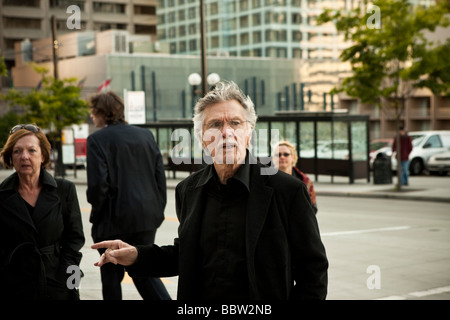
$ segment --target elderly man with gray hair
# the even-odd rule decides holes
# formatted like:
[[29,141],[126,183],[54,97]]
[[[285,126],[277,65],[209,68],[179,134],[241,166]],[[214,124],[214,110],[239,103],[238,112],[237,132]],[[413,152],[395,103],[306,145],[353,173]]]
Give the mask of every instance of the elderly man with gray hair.
[[176,210],[180,225],[173,245],[161,246],[132,246],[120,240],[105,241],[92,245],[94,249],[107,248],[96,265],[100,266],[108,262],[125,265],[131,276],[146,275],[156,277],[179,276],[177,300],[263,300],[325,299],[327,294],[327,276],[328,262],[324,246],[321,240],[317,220],[310,203],[307,189],[302,181],[280,171],[270,175],[261,173],[264,166],[253,157],[248,148],[257,117],[252,100],[245,96],[235,83],[222,81],[195,105],[194,130],[206,153],[210,155],[213,163],[204,167],[183,180],[176,186]]

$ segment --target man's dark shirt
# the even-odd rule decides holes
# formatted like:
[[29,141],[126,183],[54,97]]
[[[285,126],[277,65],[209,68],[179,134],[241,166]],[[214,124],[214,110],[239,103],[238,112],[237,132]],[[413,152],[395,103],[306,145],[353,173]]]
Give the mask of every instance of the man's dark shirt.
[[235,175],[228,180],[226,185],[221,184],[213,165],[211,167],[206,184],[206,191],[205,208],[202,223],[202,233],[200,237],[201,259],[201,276],[200,283],[202,287],[202,299],[211,300],[236,299],[249,299],[248,276],[246,263],[245,238],[247,200],[250,188],[249,182],[250,168],[249,164],[243,164]]

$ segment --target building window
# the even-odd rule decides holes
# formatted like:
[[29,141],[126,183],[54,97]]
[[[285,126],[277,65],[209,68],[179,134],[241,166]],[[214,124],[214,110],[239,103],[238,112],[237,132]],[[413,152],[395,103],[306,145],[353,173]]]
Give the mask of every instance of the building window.
[[243,28],[247,28],[249,25],[249,21],[248,16],[243,16],[239,18],[240,22],[240,27]]
[[209,5],[209,11],[211,15],[217,15],[218,13],[218,2],[214,2]]
[[125,4],[104,3],[102,3],[104,2],[93,2],[93,12],[98,13],[115,13],[124,14],[125,12]]
[[294,59],[295,58],[302,58],[302,53],[301,49],[295,48],[294,47],[292,55]]
[[156,8],[153,6],[138,5],[134,5],[134,12],[135,14],[146,15],[155,15],[156,13]]
[[190,29],[188,30],[190,35],[197,34],[197,24],[190,24],[188,28]]
[[218,48],[219,46],[219,37],[217,36],[213,36],[210,38],[211,42],[211,48]]
[[299,13],[293,13],[292,16],[292,24],[296,24],[301,25],[302,23],[302,15]]
[[241,11],[244,10],[248,10],[249,8],[248,4],[248,0],[240,0],[240,2],[239,7]]
[[188,9],[188,19],[195,19],[197,15],[196,16],[196,12],[197,8],[196,7],[192,7]]
[[185,10],[179,10],[178,13],[178,20],[180,21],[184,21],[185,19]]
[[176,43],[170,43],[170,47],[169,49],[171,54],[173,54],[177,53],[176,48],[177,50],[177,46]]
[[292,31],[292,37],[293,41],[302,41],[302,32],[300,31]]
[[175,12],[169,12],[169,18],[168,16],[169,20],[169,23],[172,23],[176,21],[176,19]]
[[253,26],[257,26],[261,25],[261,16],[258,12],[258,14],[253,14],[252,17],[252,24]]
[[237,45],[237,40],[236,35],[232,35],[228,36],[224,36],[223,40],[224,42],[224,46],[229,47],[233,47]]
[[41,20],[39,19],[19,18],[11,18],[3,17],[3,24],[4,28],[10,28],[31,29],[40,29],[41,27]]
[[189,50],[192,51],[196,51],[197,49],[197,40],[190,40],[189,43]]
[[218,31],[219,29],[219,20],[215,19],[213,20],[211,20],[209,24],[210,31]]
[[160,28],[158,28],[157,33],[158,33],[157,36],[159,40],[163,40],[166,39],[166,29]]
[[241,45],[245,45],[249,44],[249,34],[247,33],[242,33],[240,36],[240,43]]
[[186,51],[186,43],[185,41],[181,41],[179,44],[179,52],[181,53],[185,53]]
[[272,48],[268,47],[270,48],[266,48],[266,57],[271,57],[276,58],[277,56],[277,52],[276,48]]
[[255,43],[260,43],[262,40],[261,32],[260,31],[256,31],[252,33],[252,42]]
[[261,7],[261,0],[251,0],[252,8],[257,8]]
[[[136,24],[135,27],[135,34],[145,34],[156,35],[156,26],[150,25],[142,25]],[[126,29],[126,25],[122,25],[125,27],[122,29]]]
[[277,57],[282,58],[287,58],[287,49],[285,48],[278,48],[277,51]]
[[[24,0],[20,1],[14,0],[3,0],[3,5],[6,6],[13,6],[30,7],[39,8],[40,6],[40,0]],[[50,7],[53,8],[67,8],[67,2],[66,4],[64,0],[50,0]],[[80,8],[81,10],[81,6],[79,6]]]
[[182,26],[179,26],[178,31],[178,35],[181,37],[186,35],[186,28],[183,24]]

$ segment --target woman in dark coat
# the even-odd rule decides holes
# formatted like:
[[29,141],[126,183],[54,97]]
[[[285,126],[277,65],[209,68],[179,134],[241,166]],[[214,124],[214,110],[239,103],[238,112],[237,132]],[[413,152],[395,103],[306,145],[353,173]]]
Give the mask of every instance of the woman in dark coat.
[[0,186],[0,280],[2,287],[0,298],[13,299],[79,299],[78,291],[74,287],[79,284],[79,266],[82,255],[80,251],[85,242],[80,210],[75,187],[72,182],[61,179],[56,180],[44,169],[50,160],[50,144],[41,129],[34,125],[19,125],[11,129],[10,135],[0,154],[4,167],[14,167],[15,172],[3,181]]

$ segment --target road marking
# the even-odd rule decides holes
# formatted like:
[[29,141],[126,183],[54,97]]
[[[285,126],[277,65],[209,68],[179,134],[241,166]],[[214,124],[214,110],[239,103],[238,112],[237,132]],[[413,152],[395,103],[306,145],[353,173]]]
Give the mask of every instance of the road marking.
[[446,286],[442,287],[434,288],[430,289],[421,291],[416,291],[408,293],[407,294],[398,296],[398,295],[389,296],[375,299],[376,300],[404,300],[412,298],[422,297],[443,293],[450,292],[450,286]]
[[353,230],[349,231],[345,231],[331,232],[321,233],[321,236],[334,236],[347,235],[360,234],[376,232],[392,231],[405,230],[410,228],[410,226],[398,226],[396,227],[377,228],[371,229]]

